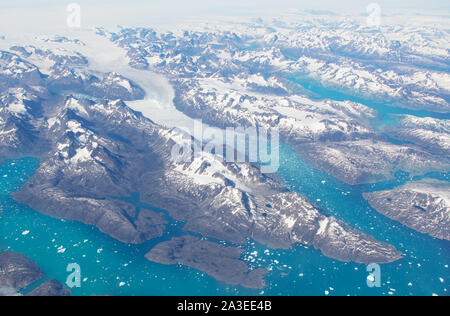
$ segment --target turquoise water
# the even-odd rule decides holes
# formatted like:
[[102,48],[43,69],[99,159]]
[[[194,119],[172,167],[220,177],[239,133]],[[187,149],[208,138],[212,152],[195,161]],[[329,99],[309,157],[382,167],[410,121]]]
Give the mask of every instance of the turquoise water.
[[[80,223],[55,219],[43,215],[23,205],[18,204],[11,198],[10,193],[18,190],[23,183],[30,177],[38,166],[38,160],[30,158],[7,161],[0,165],[0,249],[16,251],[24,253],[41,266],[48,279],[53,278],[64,283],[69,274],[66,270],[67,265],[71,263],[77,263],[81,266],[82,278],[82,287],[72,289],[75,295],[109,294],[118,295],[166,295],[203,294],[208,293],[220,295],[235,294],[236,290],[219,283],[199,272],[186,267],[157,265],[148,261],[143,256],[159,241],[170,238],[167,235],[155,241],[138,246],[123,244],[101,233],[95,228]],[[61,246],[66,251],[58,253]],[[28,230],[29,234],[23,235]],[[170,227],[167,234],[171,232]]]
[[[95,228],[78,223],[50,218],[12,200],[10,193],[18,190],[38,166],[38,160],[30,158],[7,161],[0,165],[1,218],[0,223],[0,249],[22,252],[38,263],[47,275],[46,279],[55,278],[64,283],[68,274],[65,269],[69,263],[78,263],[82,270],[82,287],[72,289],[75,295],[105,294],[122,295],[256,295],[260,294],[275,295],[324,295],[326,290],[331,295],[386,295],[390,292],[395,295],[433,295],[447,295],[450,258],[449,243],[431,238],[408,229],[376,213],[362,198],[359,190],[344,184],[319,171],[313,169],[296,157],[288,146],[280,148],[282,165],[280,173],[293,190],[303,193],[329,214],[345,220],[351,225],[397,246],[407,256],[399,262],[382,266],[382,287],[373,289],[367,287],[365,266],[352,263],[343,263],[324,257],[316,250],[301,246],[289,251],[273,251],[250,241],[244,246],[246,260],[251,266],[269,268],[268,285],[264,292],[227,286],[198,271],[183,266],[166,266],[148,262],[143,256],[158,242],[182,234],[180,223],[173,222],[163,237],[139,246],[122,244],[103,234]],[[135,196],[128,200],[142,207],[151,207],[139,203]],[[396,180],[400,183],[406,181],[400,177]]]

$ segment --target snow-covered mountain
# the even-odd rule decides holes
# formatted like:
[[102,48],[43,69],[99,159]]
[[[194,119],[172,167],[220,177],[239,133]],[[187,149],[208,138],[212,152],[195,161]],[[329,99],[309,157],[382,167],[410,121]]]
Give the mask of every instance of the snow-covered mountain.
[[[429,147],[418,148],[411,144],[394,145],[373,126],[380,113],[362,104],[348,101],[320,100],[310,96],[315,92],[308,91],[295,79],[300,77],[312,84],[360,98],[388,104],[393,107],[440,112],[447,116],[450,111],[448,63],[450,46],[443,30],[429,30],[427,26],[415,26],[416,36],[410,35],[411,27],[391,25],[380,30],[364,27],[351,20],[335,17],[330,20],[319,17],[309,17],[299,22],[289,18],[257,21],[209,24],[188,31],[164,32],[142,28],[123,28],[116,32],[102,34],[127,51],[131,66],[160,72],[168,77],[175,90],[175,107],[190,117],[200,119],[212,126],[225,127],[233,126],[273,128],[281,132],[282,139],[295,146],[299,155],[315,166],[351,184],[369,183],[392,178],[398,169],[420,174],[428,164],[432,170],[447,171],[449,166],[448,155],[441,157],[439,152],[431,151]],[[372,164],[367,157],[373,153],[382,164]],[[413,38],[427,49],[419,49]]]
[[[215,128],[255,127],[279,131],[283,141],[294,147],[298,155],[315,167],[351,185],[393,180],[397,171],[407,171],[413,175],[449,170],[448,139],[448,120],[401,115],[393,125],[378,127],[384,116],[374,108],[359,102],[318,98],[293,78],[301,75],[312,83],[355,96],[387,101],[393,108],[424,110],[446,116],[449,111],[449,43],[446,29],[431,30],[426,27],[403,27],[395,25],[379,30],[363,27],[348,19],[309,17],[301,21],[290,18],[262,19],[239,22],[201,25],[190,30],[156,31],[150,28],[120,28],[112,31],[99,28],[74,34],[81,37],[60,36],[42,37],[12,45],[5,38],[0,41],[0,159],[30,155],[41,158],[40,168],[13,198],[47,215],[78,221],[93,226],[123,243],[138,244],[162,236],[171,221],[181,221],[186,235],[158,245],[146,258],[157,262],[184,264],[206,272],[221,281],[253,288],[263,288],[263,271],[252,273],[240,260],[240,251],[234,247],[222,252],[215,239],[240,246],[250,238],[269,247],[287,249],[298,243],[314,247],[331,258],[362,263],[386,263],[398,260],[403,256],[394,246],[378,240],[328,215],[304,197],[288,190],[278,176],[264,174],[258,164],[229,162],[200,142],[201,154],[182,162],[172,159],[172,149],[183,140],[192,140],[192,134],[155,122],[162,117],[168,122],[173,118],[198,119]],[[405,198],[400,206],[418,200],[434,207],[431,215],[403,221],[416,230],[448,211],[437,196],[417,191],[417,186],[399,189]],[[137,210],[133,205],[117,198],[129,196],[138,191],[142,201],[168,211]],[[150,83],[151,71],[167,78],[171,91],[157,91]],[[396,203],[387,203],[392,191],[379,195],[388,217],[404,222],[392,212]],[[132,110],[139,101],[153,107],[154,117]],[[199,256],[215,256],[219,253],[224,269],[214,270],[217,260],[195,260]],[[424,232],[447,237],[434,226]],[[375,193],[369,200],[374,206],[379,196]],[[406,205],[399,211],[409,213]],[[239,272],[228,278],[234,268]]]
[[445,156],[450,156],[450,125],[449,120],[437,119],[428,117],[422,118],[408,115],[395,116],[396,120],[395,124],[391,124],[383,127],[383,131],[390,135],[391,137],[410,142],[427,149],[432,152]]

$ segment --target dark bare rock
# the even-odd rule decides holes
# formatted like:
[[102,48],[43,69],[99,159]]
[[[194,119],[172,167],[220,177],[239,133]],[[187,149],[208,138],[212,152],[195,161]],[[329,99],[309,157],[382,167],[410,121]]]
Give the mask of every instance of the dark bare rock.
[[[21,295],[20,292],[35,282],[39,281],[45,276],[38,265],[26,257],[24,254],[11,252],[0,253],[0,296],[12,296]],[[41,285],[30,293],[26,294],[26,296],[71,296],[71,291],[59,282],[55,280],[49,280]]]
[[[18,201],[28,205],[46,215],[58,218],[79,221],[88,225],[96,226],[99,230],[124,243],[137,244],[145,242],[147,240],[161,235],[165,228],[164,223],[160,218],[147,212],[143,212],[135,222],[133,216],[135,211],[135,207],[128,203],[119,200],[87,198],[83,198],[67,196],[65,192],[52,188],[45,189],[40,186],[32,186],[14,194],[14,198]],[[42,195],[31,193],[36,191],[40,191]],[[151,220],[155,220],[154,224]]]
[[34,282],[44,277],[44,275],[38,265],[28,259],[25,255],[18,253],[8,252],[0,254],[0,288],[10,288],[14,289],[18,291],[28,286]]
[[137,219],[134,223],[135,223],[137,230],[143,233],[146,240],[147,240],[159,237],[164,233],[167,223],[167,221],[163,218],[164,214],[154,212],[149,210],[145,209],[141,210]]
[[71,296],[71,291],[65,286],[56,280],[49,280],[25,296]]
[[[155,234],[154,227],[150,227],[148,218],[143,217],[136,219],[135,207],[128,203],[110,198],[114,196],[127,196],[134,192],[143,190],[132,183],[148,172],[156,171],[160,166],[159,159],[148,149],[144,139],[136,129],[120,132],[119,124],[126,126],[125,122],[119,123],[126,116],[139,123],[138,117],[120,102],[115,102],[99,104],[94,107],[92,103],[68,98],[62,107],[61,112],[50,125],[46,126],[49,130],[42,133],[51,138],[54,146],[51,152],[45,155],[40,167],[20,192],[14,194],[15,199],[49,216],[79,221],[89,225],[95,225],[101,231],[124,243],[142,243]],[[132,143],[129,137],[136,137],[140,143]],[[89,114],[90,121],[84,118],[78,114]],[[111,112],[115,117],[104,117]],[[108,121],[106,129],[101,123]],[[160,220],[155,224],[161,229]],[[135,132],[135,136],[124,134]],[[91,121],[98,118],[99,122]]]
[[223,247],[218,244],[212,242],[200,240],[192,236],[183,236],[159,244],[146,255],[147,259],[154,262],[168,265],[181,264],[204,272],[218,280],[233,285],[239,285],[248,288],[260,289],[265,287],[264,278],[268,271],[264,269],[259,269],[250,271],[248,267],[244,262],[240,260],[242,250],[234,247]]
[[[235,57],[236,52],[249,53],[243,45],[254,36],[249,34],[244,38],[229,38],[227,34],[214,32],[188,33],[178,36],[139,29],[124,29],[109,36],[112,41],[127,50],[131,66],[135,67],[142,60],[146,60],[152,68],[168,76],[175,91],[174,104],[178,110],[195,119],[201,119],[207,124],[221,128],[258,126],[279,131],[282,139],[296,148],[299,156],[318,168],[351,185],[373,183],[392,179],[397,171],[402,170],[413,173],[421,173],[431,171],[447,171],[449,167],[449,129],[447,120],[419,119],[407,120],[387,133],[392,137],[412,143],[400,146],[386,141],[386,137],[373,128],[371,122],[381,115],[363,104],[345,101],[325,100],[316,103],[296,96],[308,94],[308,99],[315,94],[292,82],[282,79],[287,72],[296,72],[302,63],[297,64],[289,71],[284,66],[277,68],[279,59],[288,58],[284,61],[290,64],[292,55],[302,56],[297,47],[289,47],[294,41],[288,40],[281,51],[270,53],[264,52],[264,58],[249,58],[244,61]],[[398,87],[394,102],[396,106],[429,109],[444,113],[448,112],[448,91],[427,91],[429,87],[410,85],[403,81]],[[392,97],[376,93],[369,98],[384,102]],[[249,74],[264,74],[258,82],[254,81]],[[397,53],[399,48],[395,45],[389,48]],[[342,91],[341,83],[333,88]],[[222,51],[229,51],[228,57],[223,56]],[[354,94],[353,87],[345,93]],[[282,44],[279,37],[275,46]],[[212,46],[219,47],[220,55]],[[273,48],[273,42],[269,41],[267,45]],[[340,46],[335,42],[331,46]]]

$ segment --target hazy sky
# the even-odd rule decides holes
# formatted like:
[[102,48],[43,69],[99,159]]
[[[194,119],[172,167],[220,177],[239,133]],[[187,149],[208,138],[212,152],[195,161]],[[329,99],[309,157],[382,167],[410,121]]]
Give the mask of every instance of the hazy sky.
[[444,15],[450,15],[450,0],[444,0],[347,0],[242,0],[213,0],[207,1],[199,0],[72,0],[0,0],[0,35],[13,32],[22,32],[40,30],[55,31],[66,26],[67,13],[66,9],[69,3],[76,3],[81,4],[83,27],[127,25],[149,26],[164,23],[178,22],[184,18],[195,17],[214,19],[215,16],[241,16],[273,14],[278,10],[288,9],[309,9],[351,13],[357,15],[364,14],[368,5],[373,2],[378,3],[385,12],[393,8],[419,11],[432,10]]
[[324,10],[343,9],[349,9],[357,7],[366,7],[368,3],[375,2],[379,4],[383,7],[390,7],[414,9],[450,9],[450,1],[446,0],[381,0],[375,1],[371,0],[367,1],[363,0],[308,0],[310,1],[302,0],[224,0],[220,1],[214,0],[207,1],[201,0],[77,0],[73,1],[55,0],[0,0],[0,8],[22,7],[36,7],[65,6],[72,2],[91,5],[93,4],[108,5],[120,3],[133,4],[131,3],[149,4],[161,7],[174,8],[175,6],[190,7],[194,7],[198,9],[206,9],[215,10],[227,7],[242,8],[240,7],[251,6],[255,8],[275,8],[280,7],[303,8],[311,8]]

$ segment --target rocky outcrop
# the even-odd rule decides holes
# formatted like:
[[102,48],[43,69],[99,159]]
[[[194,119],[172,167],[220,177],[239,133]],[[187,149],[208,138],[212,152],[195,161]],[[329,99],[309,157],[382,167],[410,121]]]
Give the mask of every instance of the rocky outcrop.
[[436,171],[444,172],[450,168],[450,161],[448,157],[442,158],[432,154],[418,147],[405,145],[397,145],[384,141],[363,140],[351,142],[338,142],[306,144],[297,150],[298,154],[317,168],[323,170],[342,181],[354,185],[380,182],[389,180],[394,178],[397,171],[405,171],[415,175],[422,175],[428,172]]
[[20,202],[28,205],[44,214],[57,218],[79,221],[88,225],[96,226],[99,230],[124,243],[138,244],[142,243],[151,238],[159,236],[160,230],[164,227],[163,223],[158,217],[154,217],[142,215],[137,221],[132,218],[136,208],[131,204],[116,200],[106,199],[100,199],[81,197],[72,197],[66,192],[52,188],[44,188],[40,185],[33,185],[24,188],[21,192],[12,194],[16,200]]
[[165,230],[168,223],[164,218],[164,214],[154,212],[149,210],[145,209],[141,210],[135,223],[137,230],[144,233],[144,238],[147,240],[153,239],[162,236]]
[[65,286],[56,280],[49,280],[25,296],[71,296],[72,292]]
[[[22,295],[21,292],[26,288],[36,282],[44,278],[44,275],[38,265],[29,259],[24,255],[20,253],[8,252],[0,253],[0,296],[13,296]],[[25,293],[26,296],[69,296],[72,294],[69,289],[56,280],[50,280],[45,282],[29,293]]]
[[38,265],[31,261],[24,254],[10,252],[0,253],[0,288],[6,288],[13,289],[17,292],[23,289],[44,277],[44,275]]
[[415,230],[439,239],[450,240],[450,187],[448,182],[433,180],[421,180],[423,181],[409,183],[401,187],[391,190],[365,193],[364,196],[368,201],[378,212]]
[[224,247],[212,242],[199,240],[198,238],[191,236],[182,236],[184,237],[174,238],[169,241],[161,243],[154,247],[150,252],[145,255],[147,259],[154,262],[168,265],[179,264],[191,267],[204,272],[222,282],[232,285],[238,285],[249,288],[260,289],[265,287],[264,278],[268,271],[264,269],[249,270],[246,264],[240,260],[243,250],[232,247]]
[[437,155],[441,155],[445,157],[450,157],[450,124],[449,120],[431,118],[429,117],[421,118],[408,115],[399,115],[394,117],[395,123],[389,124],[382,127],[382,130],[391,137],[400,140],[413,143]]

